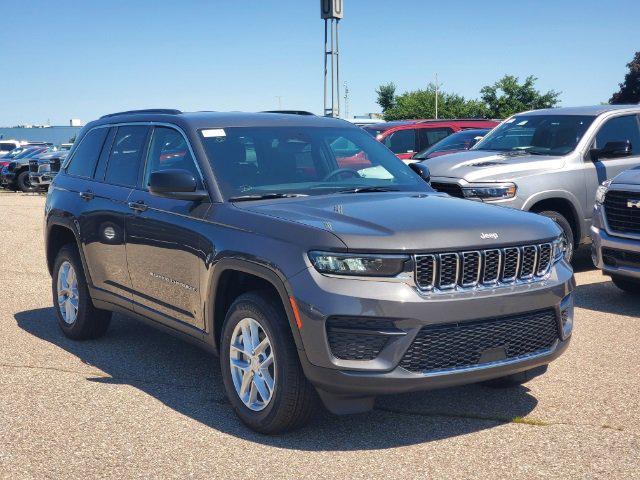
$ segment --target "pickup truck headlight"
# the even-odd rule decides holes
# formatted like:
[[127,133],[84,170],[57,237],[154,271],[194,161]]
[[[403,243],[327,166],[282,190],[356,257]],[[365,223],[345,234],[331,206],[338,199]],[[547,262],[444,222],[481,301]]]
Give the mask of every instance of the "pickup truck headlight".
[[563,235],[554,240],[552,246],[552,263],[554,264],[558,262],[563,259],[565,254],[566,248],[566,240]]
[[462,187],[463,194],[465,198],[475,198],[485,200],[498,200],[511,198],[515,197],[517,190],[517,186],[513,183],[496,183],[494,184],[481,184]]
[[403,255],[349,254],[313,251],[308,254],[311,262],[317,271],[321,273],[352,276],[365,276],[392,277],[397,275],[404,271],[406,262],[410,260],[409,256]]
[[598,187],[596,193],[595,198],[596,204],[601,205],[604,203],[606,194],[611,183],[611,180],[606,180]]

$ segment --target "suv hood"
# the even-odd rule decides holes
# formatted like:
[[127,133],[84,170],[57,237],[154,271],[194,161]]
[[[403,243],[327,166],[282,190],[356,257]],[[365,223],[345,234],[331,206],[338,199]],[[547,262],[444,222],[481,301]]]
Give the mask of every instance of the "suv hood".
[[446,177],[464,179],[469,182],[486,181],[508,181],[528,175],[529,173],[559,169],[564,165],[563,157],[536,155],[509,155],[504,153],[479,150],[470,150],[433,158],[423,161],[429,167],[432,177]]
[[[299,199],[284,199],[234,204],[238,208],[332,232],[351,250],[382,252],[387,251],[412,251],[463,250],[531,243],[555,238],[560,232],[555,223],[545,217],[512,209],[454,198],[443,194],[433,193],[388,193],[340,194]],[[483,239],[481,234],[491,234]]]
[[640,186],[640,167],[636,167],[625,171],[616,176],[613,180],[612,185],[621,184],[635,185]]

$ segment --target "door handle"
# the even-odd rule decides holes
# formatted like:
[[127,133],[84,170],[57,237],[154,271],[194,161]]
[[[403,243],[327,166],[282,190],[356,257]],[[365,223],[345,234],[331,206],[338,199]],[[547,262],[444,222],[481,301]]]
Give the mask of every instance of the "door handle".
[[128,202],[128,207],[132,210],[136,211],[137,212],[143,212],[147,210],[148,206],[141,201],[136,201],[138,202]]
[[94,199],[95,196],[93,192],[89,191],[85,191],[83,192],[79,192],[79,194],[80,198],[86,201],[90,201],[90,200]]

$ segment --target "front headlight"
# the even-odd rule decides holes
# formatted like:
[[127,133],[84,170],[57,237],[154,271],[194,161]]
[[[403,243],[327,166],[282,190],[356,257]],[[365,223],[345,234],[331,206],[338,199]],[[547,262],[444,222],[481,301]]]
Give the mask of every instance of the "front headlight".
[[396,276],[405,270],[405,265],[411,258],[407,255],[396,255],[350,254],[312,251],[308,254],[311,262],[318,272],[323,273],[330,274],[354,276],[367,276],[390,277]]
[[606,195],[608,191],[608,189],[611,183],[611,180],[606,180],[598,187],[596,193],[595,198],[596,204],[601,205],[604,203]]
[[553,265],[563,259],[566,251],[567,246],[566,244],[566,240],[564,236],[561,236],[552,242],[552,253]]
[[498,200],[511,198],[515,197],[517,190],[517,186],[513,183],[503,183],[499,184],[481,184],[462,187],[463,194],[465,198],[475,198],[485,200]]

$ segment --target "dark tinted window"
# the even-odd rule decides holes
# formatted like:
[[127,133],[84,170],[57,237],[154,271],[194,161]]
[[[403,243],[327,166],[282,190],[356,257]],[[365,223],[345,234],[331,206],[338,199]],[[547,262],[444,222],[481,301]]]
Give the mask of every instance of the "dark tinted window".
[[418,129],[419,134],[420,138],[420,148],[422,149],[427,148],[431,146],[453,133],[453,129],[445,127],[441,127],[439,128],[426,128]]
[[392,133],[382,141],[392,152],[397,154],[414,152],[416,148],[415,129],[405,129],[403,130],[399,130]]
[[609,142],[629,140],[631,142],[633,154],[640,154],[640,132],[637,115],[629,115],[627,116],[617,117],[609,120],[602,126],[596,136],[596,143],[595,148],[603,148]]
[[15,145],[11,144],[0,144],[0,151],[10,151],[14,149],[15,147]]
[[67,171],[70,174],[89,178],[93,176],[94,170],[107,133],[109,128],[97,128],[87,133],[82,140],[75,151]]
[[186,170],[192,173],[198,184],[199,189],[203,188],[200,176],[186,140],[181,133],[174,129],[165,127],[155,127],[150,145],[144,180],[144,186],[147,187],[151,173],[157,171],[172,169],[179,169]]
[[111,150],[106,173],[105,181],[112,184],[132,187],[136,187],[139,172],[141,159],[148,131],[148,127],[144,126],[124,126],[118,128]]

